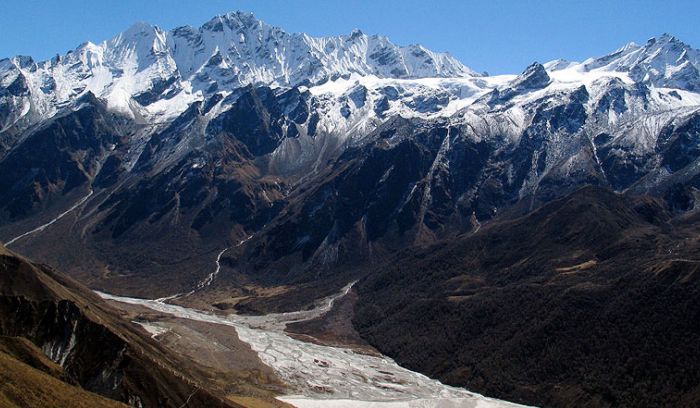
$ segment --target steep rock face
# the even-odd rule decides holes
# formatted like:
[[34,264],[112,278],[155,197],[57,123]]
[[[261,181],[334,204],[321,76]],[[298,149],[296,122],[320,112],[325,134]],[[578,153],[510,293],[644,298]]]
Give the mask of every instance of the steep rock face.
[[[315,279],[320,275],[334,274],[338,265],[362,265],[406,245],[421,244],[471,228],[472,215],[484,201],[472,199],[490,160],[495,145],[468,138],[463,127],[451,127],[448,121],[435,123],[397,118],[383,125],[369,136],[373,141],[365,146],[349,149],[319,175],[291,193],[288,198],[289,206],[246,246],[247,250],[242,259],[235,251],[225,256],[230,262],[268,282]],[[512,201],[513,197],[501,192],[489,202],[497,206]],[[302,273],[304,265],[308,266],[307,272]]]
[[25,78],[18,69],[7,60],[2,60],[0,63],[2,74],[0,85],[0,133],[4,134],[0,145],[0,156],[4,156],[6,152],[13,143],[16,136],[13,127],[21,121],[21,117],[26,114],[30,107],[26,98],[29,94],[29,90]]
[[[23,337],[31,333],[30,340],[39,346],[48,357],[62,367],[67,376],[88,390],[118,400],[128,401],[127,393],[118,386],[122,381],[124,374],[126,344],[114,334],[86,319],[74,303],[67,301],[33,303],[22,297],[4,297],[1,313],[4,316],[12,316],[13,310],[18,318],[3,322],[2,332],[4,336]],[[87,365],[79,359],[101,362],[105,365]]]
[[41,127],[25,136],[21,145],[11,151],[0,163],[0,199],[2,203],[2,220],[9,221],[35,214],[46,207],[51,201],[70,194],[75,190],[89,190],[92,181],[100,170],[107,156],[120,145],[124,145],[129,126],[129,122],[107,111],[103,103],[94,98],[91,93],[77,102],[76,109],[53,119]]
[[128,405],[98,395],[85,390],[68,382],[60,367],[43,355],[42,351],[26,339],[10,337],[0,337],[0,379],[3,385],[0,394],[4,406],[10,408],[28,406],[39,406],[49,408],[60,408],[68,406],[78,408],[93,408],[97,407],[124,408]]
[[[230,134],[241,142],[252,156],[263,156],[272,152],[277,148],[285,134],[285,127],[291,136],[297,134],[294,122],[290,122],[284,114],[276,96],[272,89],[265,87],[260,88],[250,88],[239,97],[230,109],[211,122],[207,131],[214,134],[225,132]],[[302,122],[306,119],[303,110],[300,114]],[[282,95],[280,99],[286,99]],[[288,128],[292,126],[293,130]]]
[[179,362],[166,354],[155,344],[144,339],[130,323],[121,321],[116,312],[103,303],[98,297],[78,284],[43,266],[35,265],[0,247],[0,335],[28,339],[44,352],[46,356],[61,367],[67,379],[85,389],[134,406],[153,407],[169,406],[180,407],[188,398],[191,403],[206,406],[230,406],[204,390],[197,387],[191,374],[184,374],[178,367]]
[[[430,169],[436,153],[446,136],[446,129],[425,127],[422,132],[413,133],[421,124],[398,119],[377,132],[377,141],[365,147],[349,150],[311,183],[308,190],[303,188],[289,196],[290,207],[269,226],[261,241],[249,246],[252,252],[250,256],[256,270],[264,271],[277,269],[284,274],[288,267],[274,268],[274,262],[308,263],[315,268],[326,269],[339,262],[351,260],[358,252],[366,254],[377,241],[389,235],[408,243],[414,238],[406,232],[417,228],[423,189],[418,186]],[[272,277],[266,272],[265,279],[273,281],[282,277]],[[290,262],[290,256],[298,260]]]
[[551,80],[543,65],[537,63],[533,63],[521,74],[505,86],[494,90],[491,96],[490,104],[505,103],[517,95],[538,90],[544,88],[550,84]]

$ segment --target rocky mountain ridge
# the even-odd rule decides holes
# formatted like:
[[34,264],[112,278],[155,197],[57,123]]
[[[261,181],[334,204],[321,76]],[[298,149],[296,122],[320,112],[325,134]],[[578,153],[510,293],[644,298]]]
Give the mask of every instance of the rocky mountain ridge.
[[[423,245],[477,228],[502,214],[520,214],[589,183],[619,191],[660,195],[677,212],[693,211],[699,184],[698,127],[700,96],[696,91],[698,51],[667,34],[639,46],[630,44],[606,56],[577,63],[561,61],[531,65],[519,75],[479,76],[450,57],[426,51],[419,59],[420,46],[396,47],[383,37],[360,33],[319,39],[274,28],[243,12],[217,17],[198,29],[187,27],[166,31],[141,23],[99,46],[88,42],[69,54],[41,63],[18,57],[0,63],[0,104],[4,123],[0,138],[0,236],[40,260],[50,262],[100,288],[166,295],[189,290],[206,276],[217,253],[246,239],[246,244],[225,253],[220,283],[226,291],[252,279],[254,285],[300,281],[332,274],[352,259],[379,259],[407,245]],[[153,287],[152,282],[172,277],[173,287]],[[41,244],[52,237],[64,237],[54,246]],[[80,256],[65,256],[80,247]]]

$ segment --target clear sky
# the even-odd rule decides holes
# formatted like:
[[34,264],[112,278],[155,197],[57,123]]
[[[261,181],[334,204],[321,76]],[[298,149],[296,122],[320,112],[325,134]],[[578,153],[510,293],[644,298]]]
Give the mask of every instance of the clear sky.
[[606,1],[592,0],[493,0],[489,1],[449,0],[164,0],[2,0],[0,7],[0,58],[19,54],[32,56],[39,61],[64,52],[88,40],[98,42],[110,38],[137,21],[144,21],[168,29],[183,25],[199,26],[216,15],[235,10],[251,11],[262,20],[291,32],[306,32],[313,36],[346,34],[356,27],[369,34],[381,33],[388,36],[397,45],[420,43],[435,51],[449,51],[465,64],[478,71],[487,71],[492,74],[520,72],[533,61],[545,62],[557,58],[576,60],[603,55],[631,41],[641,43],[666,31],[695,47],[700,48],[700,0],[610,0]]

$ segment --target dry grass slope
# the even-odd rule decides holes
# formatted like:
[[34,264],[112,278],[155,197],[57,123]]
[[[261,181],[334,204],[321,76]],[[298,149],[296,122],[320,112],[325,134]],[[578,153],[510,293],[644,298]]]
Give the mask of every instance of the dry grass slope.
[[[0,351],[0,408],[25,408],[30,407],[53,408],[126,408],[127,405],[100,396],[64,382],[48,374],[18,360],[3,351]],[[37,356],[41,354],[40,350],[36,349]],[[60,371],[60,367],[56,366],[52,368]]]

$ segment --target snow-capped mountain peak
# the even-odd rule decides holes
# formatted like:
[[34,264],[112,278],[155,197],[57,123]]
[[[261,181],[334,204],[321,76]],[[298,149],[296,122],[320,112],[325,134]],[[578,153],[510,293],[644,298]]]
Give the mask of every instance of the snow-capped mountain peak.
[[510,87],[516,90],[530,90],[543,88],[549,84],[551,80],[544,66],[537,62],[535,62],[527,67],[524,72],[511,82]]
[[[217,16],[199,27],[184,26],[167,31],[143,22],[137,23],[113,38],[98,44],[88,42],[63,55],[38,64],[26,56],[0,61],[0,117],[0,131],[18,123],[23,128],[59,112],[88,91],[105,100],[110,109],[151,122],[167,122],[186,110],[193,102],[215,99],[229,104],[241,88],[251,85],[275,88],[305,87],[317,95],[328,93],[339,107],[328,117],[349,122],[329,124],[330,128],[348,129],[357,124],[367,127],[380,119],[361,115],[384,117],[394,114],[408,116],[451,115],[491,92],[491,103],[508,105],[513,98],[523,98],[591,84],[601,77],[617,78],[628,84],[634,83],[693,92],[700,90],[699,52],[667,33],[642,45],[630,43],[608,55],[578,63],[559,60],[544,64],[534,63],[518,76],[482,77],[448,54],[435,52],[420,45],[397,46],[383,35],[369,35],[358,29],[344,35],[316,37],[301,33],[290,33],[257,19],[253,14],[239,11]],[[357,82],[369,91],[368,104],[352,112],[346,107],[345,94]]]
[[[402,47],[379,35],[369,36],[356,29],[349,35],[318,38],[296,33],[291,34],[257,19],[253,14],[239,11],[215,17],[198,28],[182,27],[167,31],[143,22],[136,23],[113,38],[98,44],[87,42],[66,54],[38,64],[29,59],[16,58],[6,61],[0,68],[4,86],[8,86],[17,78],[25,82],[29,95],[11,95],[4,103],[14,106],[13,111],[27,112],[31,105],[37,117],[50,116],[87,91],[107,100],[110,107],[131,115],[137,115],[138,105],[150,109],[151,114],[172,116],[183,110],[191,101],[205,99],[216,93],[229,93],[248,84],[287,87],[306,83],[310,85],[353,75],[371,75],[381,78],[471,77],[478,75],[447,54],[437,53],[418,45]],[[20,104],[27,108],[16,109]]]
[[[223,59],[233,70],[225,74],[230,82],[241,84],[255,83],[277,86],[289,86],[305,82],[316,83],[332,78],[354,74],[373,75],[384,78],[413,78],[471,76],[476,75],[448,54],[435,53],[416,45],[404,47],[396,46],[385,37],[376,35],[368,36],[358,29],[347,35],[331,37],[312,37],[305,34],[291,34],[258,20],[250,13],[235,12],[216,17],[197,29],[185,26],[171,31],[171,47],[180,72],[185,76],[197,71],[218,49]],[[200,75],[200,82],[215,79]]]
[[600,70],[629,73],[631,79],[636,82],[644,82],[659,87],[680,88],[692,91],[700,88],[700,53],[685,43],[668,34],[663,34],[657,38],[651,38],[642,46],[630,43],[612,53],[602,57],[589,60],[582,63],[587,71]]

